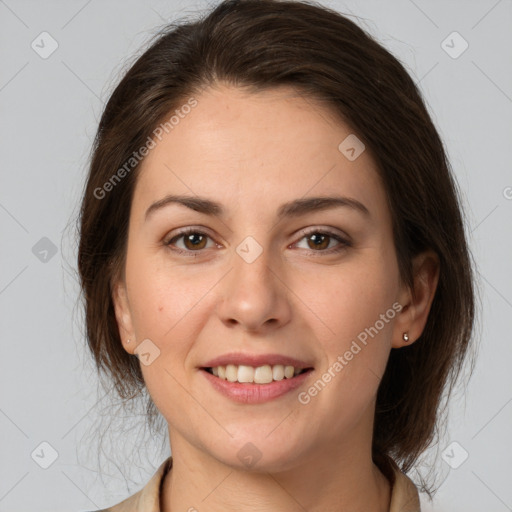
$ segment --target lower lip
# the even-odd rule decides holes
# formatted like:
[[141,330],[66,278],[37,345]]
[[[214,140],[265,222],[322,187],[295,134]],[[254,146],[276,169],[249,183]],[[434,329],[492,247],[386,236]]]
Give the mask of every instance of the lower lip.
[[232,382],[225,380],[219,378],[202,369],[201,371],[216,390],[225,396],[237,402],[249,404],[263,403],[284,395],[299,387],[308,377],[312,373],[312,369],[290,379],[286,378],[266,384],[256,384]]

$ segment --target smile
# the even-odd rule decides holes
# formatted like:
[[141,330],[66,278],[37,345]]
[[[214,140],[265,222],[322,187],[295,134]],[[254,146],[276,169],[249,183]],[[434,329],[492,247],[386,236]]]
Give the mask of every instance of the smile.
[[[247,404],[255,404],[264,403],[286,395],[303,384],[313,371],[313,368],[296,369],[292,366],[274,365],[265,365],[257,367],[253,367],[242,365],[229,365],[223,366],[201,368],[201,373],[217,392],[235,402]],[[256,381],[265,381],[259,383]]]
[[290,379],[306,371],[306,368],[296,368],[290,365],[285,366],[280,364],[272,365],[268,364],[256,367],[245,365],[229,364],[225,366],[218,366],[205,369],[210,373],[224,380],[231,382],[265,384],[271,383],[273,381],[280,381],[285,378]]

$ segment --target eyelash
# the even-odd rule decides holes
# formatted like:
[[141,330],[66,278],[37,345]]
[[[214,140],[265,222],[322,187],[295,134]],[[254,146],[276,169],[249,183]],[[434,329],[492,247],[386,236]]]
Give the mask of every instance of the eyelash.
[[[306,232],[302,233],[302,237],[299,241],[313,234],[325,235],[336,240],[336,241],[341,242],[333,248],[325,250],[309,250],[316,256],[319,256],[327,254],[336,254],[352,246],[351,242],[330,231],[324,231],[317,229]],[[181,254],[192,257],[197,257],[206,249],[201,249],[196,251],[186,250],[171,247],[172,243],[185,236],[192,234],[196,234],[210,238],[208,234],[195,228],[185,228],[163,244],[177,254]],[[319,254],[314,254],[315,253],[321,253]]]

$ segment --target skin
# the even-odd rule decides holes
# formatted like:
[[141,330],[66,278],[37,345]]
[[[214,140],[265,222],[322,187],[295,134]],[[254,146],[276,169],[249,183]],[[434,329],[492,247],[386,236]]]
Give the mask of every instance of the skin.
[[[400,281],[385,193],[368,148],[355,161],[349,161],[337,147],[352,131],[324,107],[286,87],[253,94],[224,84],[195,95],[199,104],[159,141],[142,163],[131,207],[125,273],[114,288],[113,297],[120,334],[125,349],[132,354],[140,342],[149,338],[161,353],[149,366],[140,364],[149,393],[168,423],[173,465],[164,482],[161,506],[163,512],[183,510],[222,511],[388,511],[390,501],[390,484],[370,458],[376,393],[391,350],[412,344],[423,331],[438,281],[439,267],[437,256],[428,251],[414,260],[416,296]],[[233,351],[255,354],[279,353],[309,362],[315,368],[302,388],[268,402],[256,405],[236,403],[215,391],[199,368],[211,358]],[[396,302],[403,307],[306,406],[298,402],[297,393],[307,389],[347,350],[360,332],[374,324]],[[338,194],[362,201],[371,214],[367,217],[352,208],[338,207],[278,221],[275,215],[280,204],[297,198]],[[173,203],[145,218],[147,207],[168,194],[208,197],[222,204],[228,213],[219,219]],[[329,250],[341,244],[330,236],[318,249],[303,229],[318,233],[329,229],[352,243],[336,254]],[[263,248],[260,257],[248,264],[235,250],[248,235]],[[262,458],[250,469],[236,455],[248,441],[257,447]],[[174,239],[179,229],[189,226],[207,234],[197,248],[184,237]],[[177,254],[172,248],[185,250],[193,256]],[[410,336],[408,344],[401,338],[405,331]],[[164,244],[174,238],[172,247]]]

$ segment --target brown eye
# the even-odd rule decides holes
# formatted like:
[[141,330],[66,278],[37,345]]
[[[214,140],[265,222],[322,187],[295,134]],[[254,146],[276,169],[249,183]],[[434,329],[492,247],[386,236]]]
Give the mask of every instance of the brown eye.
[[329,242],[331,238],[330,236],[325,234],[313,233],[307,237],[309,246],[314,249],[325,249],[329,246]]
[[[325,253],[329,254],[338,252],[351,246],[351,243],[347,240],[332,232],[316,230],[305,233],[302,239],[306,239],[307,243],[307,248],[314,252]],[[330,247],[332,241],[336,241],[338,243]]]
[[184,244],[186,248],[191,250],[198,249],[203,249],[205,245],[206,236],[198,233],[190,233],[192,234],[183,235]]
[[[207,241],[209,237],[207,234],[195,229],[187,229],[178,234],[166,242],[164,244],[179,253],[189,253],[198,252],[206,248]],[[172,247],[181,239],[183,239],[183,248],[177,247]]]
[[[205,232],[190,228],[179,233],[164,244],[177,253],[195,256],[200,255],[193,253],[198,253],[207,248],[207,242],[210,237]],[[316,230],[305,234],[301,240],[307,239],[307,247],[310,251],[325,254],[330,254],[339,252],[351,246],[351,243],[337,234],[327,231],[322,231]],[[176,246],[177,242],[183,238],[182,247]],[[339,242],[333,247],[329,247],[333,241]]]

